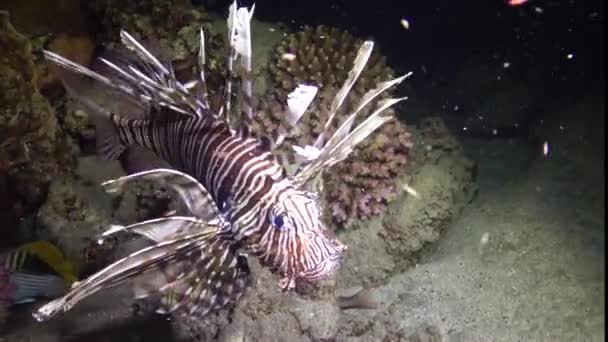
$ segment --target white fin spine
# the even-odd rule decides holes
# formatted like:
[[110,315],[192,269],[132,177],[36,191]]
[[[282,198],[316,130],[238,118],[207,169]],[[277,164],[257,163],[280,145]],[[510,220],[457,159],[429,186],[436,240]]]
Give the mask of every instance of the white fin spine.
[[329,128],[338,110],[343,102],[346,98],[350,90],[360,75],[371,55],[374,44],[372,41],[365,41],[359,49],[354,62],[354,65],[350,72],[346,81],[336,95],[330,107],[329,116],[324,126],[324,128],[315,141],[314,146],[319,148],[325,143],[325,135]]
[[[351,132],[341,139],[331,139],[323,148],[318,155],[318,157],[298,170],[293,178],[295,182],[302,185],[309,181],[322,171],[345,159],[352,151],[355,146],[370,135],[374,131],[383,124],[394,118],[391,116],[381,116],[382,112],[392,106],[401,101],[406,99],[406,97],[401,98],[384,100],[379,104],[379,108],[360,124]],[[344,135],[343,131],[348,127],[352,125],[355,115],[351,115],[342,125],[333,136]]]
[[126,183],[137,180],[153,181],[164,185],[170,188],[177,193],[182,201],[186,206],[191,214],[202,220],[207,221],[217,220],[221,219],[220,212],[208,191],[200,182],[193,177],[185,173],[176,170],[159,168],[136,173],[111,180],[106,181],[101,184],[105,191],[111,193],[119,192]]

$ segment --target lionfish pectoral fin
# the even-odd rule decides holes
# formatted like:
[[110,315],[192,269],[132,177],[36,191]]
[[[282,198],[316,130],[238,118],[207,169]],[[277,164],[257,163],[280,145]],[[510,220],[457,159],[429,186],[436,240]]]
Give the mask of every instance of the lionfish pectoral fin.
[[161,274],[154,274],[146,279],[150,282],[146,284],[139,281],[137,293],[141,296],[148,296],[154,294],[161,294],[160,308],[156,312],[163,313],[170,313],[180,309],[182,314],[201,317],[230,303],[235,303],[245,292],[251,282],[249,269],[246,259],[238,254],[232,242],[227,240],[217,239],[201,248],[200,257],[194,262],[188,264],[188,272],[178,273],[174,270],[173,275]]
[[50,302],[38,309],[33,315],[38,321],[44,321],[49,319],[61,312],[66,312],[79,302],[100,290],[122,284],[140,275],[183,259],[188,259],[190,255],[208,243],[216,234],[216,229],[202,229],[195,235],[188,235],[172,240],[162,242],[134,253],[112,264],[84,280],[74,285],[66,295]]
[[373,50],[374,45],[373,41],[365,41],[359,49],[352,68],[348,75],[348,77],[341,88],[336,95],[330,107],[329,116],[324,126],[324,128],[315,141],[314,146],[318,148],[322,147],[325,141],[325,135],[331,125],[334,118],[339,108],[346,98],[350,90],[360,75],[366,65]]
[[178,282],[191,278],[194,271],[192,271],[196,262],[197,255],[188,260],[185,260],[169,264],[162,268],[154,271],[149,272],[133,280],[132,285],[133,294],[135,299],[141,299],[149,297],[153,295],[160,295]]
[[132,232],[145,237],[154,242],[159,243],[170,239],[174,239],[180,236],[192,235],[197,233],[201,228],[216,227],[220,228],[218,222],[205,222],[194,217],[175,216],[153,219],[125,226],[119,225],[112,225],[110,229],[101,234],[101,239],[120,232]]
[[217,207],[211,196],[205,187],[193,177],[185,173],[171,169],[161,169],[163,168],[145,171],[107,181],[101,184],[105,191],[111,193],[121,191],[124,185],[128,182],[136,180],[144,180],[157,182],[170,188],[177,193],[191,214],[204,221],[208,221],[216,219],[220,219],[220,211]]

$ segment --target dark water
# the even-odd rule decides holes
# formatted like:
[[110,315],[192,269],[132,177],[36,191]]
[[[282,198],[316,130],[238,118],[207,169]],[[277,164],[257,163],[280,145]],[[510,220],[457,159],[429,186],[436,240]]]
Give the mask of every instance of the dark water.
[[[339,292],[356,286],[376,287],[380,305],[377,310],[338,311],[329,299],[306,302],[307,298],[277,293],[274,280],[266,281],[229,320],[215,319],[206,332],[208,338],[226,341],[422,341],[602,341],[605,334],[605,272],[604,150],[605,80],[604,48],[605,8],[604,1],[553,1],[529,0],[517,5],[502,1],[265,1],[256,3],[254,18],[281,32],[297,32],[305,25],[323,25],[341,28],[362,39],[373,39],[397,75],[413,70],[413,75],[396,93],[410,98],[396,108],[399,119],[422,132],[429,117],[440,119],[453,139],[434,160],[430,152],[413,174],[413,187],[421,194],[438,192],[446,195],[435,201],[394,200],[408,210],[394,209],[339,235],[349,243],[349,260],[338,280]],[[7,322],[0,326],[0,341],[95,341],[192,340],[192,335],[172,319],[150,314],[133,315],[131,304],[118,294],[99,295],[89,303],[55,322],[35,323],[29,313],[43,302],[11,307]],[[0,7],[9,11],[15,28],[33,42],[47,35],[88,35],[97,47],[103,44],[100,32],[120,9],[106,12],[90,10],[111,2],[50,1],[42,7],[34,1],[16,2],[4,0]],[[23,204],[24,212],[12,213],[21,197],[8,195],[20,188],[8,181],[0,164],[1,207],[8,226],[0,231],[6,237],[0,244],[8,248],[39,237],[36,218],[45,198]],[[74,171],[86,184],[94,208],[111,206],[94,193],[94,184],[116,175],[116,165],[102,166],[90,161],[91,139],[80,143],[79,167]],[[404,221],[435,210],[441,214],[424,214],[407,240],[386,238],[386,221]],[[218,0],[198,0],[186,5],[199,10],[204,6],[215,18],[225,18],[229,2]],[[152,9],[141,14],[154,18],[157,1],[139,7]],[[269,33],[260,44],[279,40]],[[419,145],[427,144],[432,135],[422,135]],[[50,99],[57,97],[52,90],[42,93]],[[257,32],[269,32],[265,25]],[[215,25],[223,29],[223,19]]]

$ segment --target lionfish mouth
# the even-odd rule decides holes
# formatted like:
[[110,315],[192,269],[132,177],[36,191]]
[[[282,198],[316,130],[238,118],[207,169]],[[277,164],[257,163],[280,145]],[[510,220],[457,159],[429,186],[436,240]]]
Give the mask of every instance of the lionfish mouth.
[[313,267],[305,270],[300,273],[298,277],[300,279],[309,282],[316,282],[324,280],[334,275],[342,264],[345,256],[345,252],[348,247],[337,240],[331,240],[327,242],[330,247],[330,254]]

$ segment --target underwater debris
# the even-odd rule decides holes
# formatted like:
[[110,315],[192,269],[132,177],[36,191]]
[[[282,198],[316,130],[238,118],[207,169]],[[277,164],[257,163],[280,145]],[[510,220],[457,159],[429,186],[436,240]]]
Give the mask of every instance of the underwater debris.
[[[343,30],[323,26],[313,27],[307,26],[301,31],[290,35],[276,47],[274,58],[269,69],[273,83],[270,94],[262,102],[256,117],[255,131],[267,134],[275,134],[285,119],[282,114],[286,105],[282,100],[300,83],[318,86],[319,90],[308,111],[302,118],[297,131],[286,139],[292,144],[305,146],[313,144],[322,130],[329,113],[334,94],[348,76],[349,66],[354,60],[360,40]],[[396,179],[404,174],[409,151],[414,144],[402,121],[394,120],[385,124],[359,145],[348,159],[334,167],[323,176],[324,199],[327,216],[340,227],[347,226],[356,220],[368,219],[385,212],[388,204],[403,191],[396,186]],[[354,107],[366,89],[373,87],[379,80],[391,78],[394,73],[386,64],[386,58],[375,50],[370,57],[368,65],[361,73],[359,82],[353,88],[329,129],[332,133]],[[283,147],[280,152],[289,160],[295,159],[294,151]],[[373,106],[362,111],[358,120],[362,120],[371,113]],[[294,58],[282,58],[287,55]],[[381,97],[390,96],[390,92]]]

